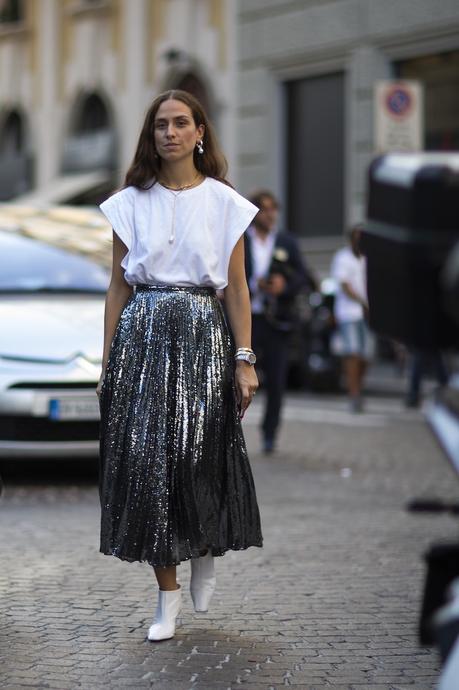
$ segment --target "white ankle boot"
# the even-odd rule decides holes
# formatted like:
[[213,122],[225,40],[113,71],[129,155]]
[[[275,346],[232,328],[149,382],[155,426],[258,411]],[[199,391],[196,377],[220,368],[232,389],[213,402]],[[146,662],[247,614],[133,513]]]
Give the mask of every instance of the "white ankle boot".
[[181,586],[178,584],[178,589],[170,591],[159,590],[157,606],[153,622],[150,627],[148,633],[148,640],[155,641],[173,638],[175,632],[176,622],[176,618],[181,609]]
[[207,552],[204,556],[191,559],[191,570],[190,591],[194,606],[196,612],[204,612],[208,610],[209,603],[215,589],[216,581],[214,559],[209,548]]

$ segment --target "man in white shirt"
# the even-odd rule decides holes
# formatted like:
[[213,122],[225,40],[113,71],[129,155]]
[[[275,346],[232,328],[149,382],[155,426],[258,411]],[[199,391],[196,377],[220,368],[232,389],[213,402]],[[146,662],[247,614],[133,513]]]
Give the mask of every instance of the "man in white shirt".
[[372,343],[367,324],[368,306],[366,283],[366,261],[360,252],[359,245],[361,226],[357,225],[350,230],[350,247],[346,247],[338,251],[333,258],[331,273],[337,284],[337,289],[334,306],[334,312],[342,343],[342,351],[344,359],[344,368],[352,412],[362,412],[362,388],[368,360],[371,353]]
[[278,202],[270,190],[261,190],[251,196],[251,200],[260,210],[245,233],[245,254],[247,279],[251,296],[252,314],[252,341],[255,352],[260,358],[260,365],[264,375],[263,384],[266,395],[266,403],[261,425],[263,452],[268,453],[274,450],[276,437],[280,422],[282,402],[287,379],[288,359],[290,336],[297,319],[294,299],[302,287],[313,281],[304,263],[295,237],[290,233],[277,229],[278,211]]

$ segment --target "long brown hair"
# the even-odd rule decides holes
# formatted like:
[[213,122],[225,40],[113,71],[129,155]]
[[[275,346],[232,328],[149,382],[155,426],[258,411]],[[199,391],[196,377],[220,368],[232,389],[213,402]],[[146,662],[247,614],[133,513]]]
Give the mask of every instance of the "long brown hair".
[[148,111],[142,128],[134,158],[125,176],[124,187],[133,186],[144,190],[149,188],[156,182],[161,166],[161,159],[156,152],[154,140],[154,130],[155,118],[160,106],[164,101],[172,99],[181,101],[190,108],[196,128],[202,124],[206,127],[203,138],[204,153],[200,155],[195,147],[193,156],[194,164],[197,170],[203,174],[229,184],[225,178],[227,171],[227,161],[220,148],[212,125],[199,101],[191,94],[182,90],[170,90],[160,94],[153,102]]

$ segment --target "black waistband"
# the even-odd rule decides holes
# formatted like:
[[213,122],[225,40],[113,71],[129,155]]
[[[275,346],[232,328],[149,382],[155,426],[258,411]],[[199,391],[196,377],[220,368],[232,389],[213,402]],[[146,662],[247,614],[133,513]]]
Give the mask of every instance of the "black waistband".
[[214,287],[210,286],[185,286],[153,284],[136,284],[135,287],[136,292],[139,291],[153,291],[176,292],[185,292],[209,294],[215,294],[216,291]]

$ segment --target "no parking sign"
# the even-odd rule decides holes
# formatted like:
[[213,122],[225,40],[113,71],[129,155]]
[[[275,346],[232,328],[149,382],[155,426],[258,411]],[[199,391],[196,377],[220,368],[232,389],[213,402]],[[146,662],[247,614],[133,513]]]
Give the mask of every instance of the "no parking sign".
[[419,81],[405,80],[401,81],[389,80],[376,82],[375,89],[375,148],[377,153],[383,153],[393,151],[417,151],[423,149],[423,96],[422,85]]

